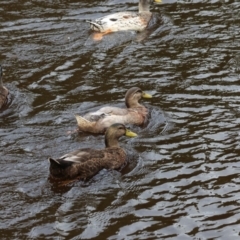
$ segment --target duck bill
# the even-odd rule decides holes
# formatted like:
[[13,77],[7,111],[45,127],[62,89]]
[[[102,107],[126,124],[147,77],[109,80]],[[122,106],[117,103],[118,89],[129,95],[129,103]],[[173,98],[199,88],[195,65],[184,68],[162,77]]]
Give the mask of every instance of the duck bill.
[[155,3],[162,3],[162,0],[154,0]]
[[137,134],[127,129],[126,128],[126,132],[125,135],[129,137],[136,137],[137,135]]
[[152,95],[151,95],[147,93],[143,92],[142,95],[143,98],[152,98]]

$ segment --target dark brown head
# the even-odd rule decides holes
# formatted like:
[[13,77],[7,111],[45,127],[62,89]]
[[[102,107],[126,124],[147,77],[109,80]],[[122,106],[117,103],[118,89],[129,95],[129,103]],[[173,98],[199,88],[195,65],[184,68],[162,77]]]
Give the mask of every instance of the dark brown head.
[[107,129],[105,133],[105,146],[108,147],[117,147],[119,146],[118,141],[119,138],[124,135],[129,137],[133,137],[137,136],[137,134],[129,130],[125,127],[125,125],[118,123],[116,123],[107,128]]
[[152,96],[151,95],[144,92],[138,87],[134,87],[130,88],[127,92],[125,96],[125,103],[128,108],[141,107],[141,105],[139,103],[140,99],[143,98],[152,98]]

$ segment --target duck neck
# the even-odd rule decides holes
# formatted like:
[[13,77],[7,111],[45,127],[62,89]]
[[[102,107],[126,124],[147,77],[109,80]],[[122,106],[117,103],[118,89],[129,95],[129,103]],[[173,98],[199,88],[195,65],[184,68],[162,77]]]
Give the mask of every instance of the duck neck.
[[3,82],[2,79],[3,77],[2,74],[3,76],[2,72],[2,68],[0,66],[0,87],[3,87]]
[[126,102],[126,106],[129,108],[143,108],[144,106],[139,103],[139,102],[135,100],[136,101],[128,100]]
[[131,108],[146,108],[144,106],[139,103],[138,103]]
[[106,134],[105,139],[105,146],[106,148],[113,147],[119,147],[119,143],[117,138],[110,134]]
[[149,12],[150,11],[149,0],[139,0],[139,12]]

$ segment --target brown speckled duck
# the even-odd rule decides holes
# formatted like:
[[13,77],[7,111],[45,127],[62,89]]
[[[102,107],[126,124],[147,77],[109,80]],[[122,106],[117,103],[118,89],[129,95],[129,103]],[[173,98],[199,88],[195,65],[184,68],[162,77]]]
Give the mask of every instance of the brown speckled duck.
[[6,103],[8,94],[9,92],[7,88],[3,86],[3,80],[2,82],[3,74],[2,67],[0,64],[0,110],[5,103]]
[[111,32],[124,31],[132,30],[135,31],[142,31],[156,23],[155,15],[151,12],[150,11],[150,6],[151,2],[160,3],[161,3],[161,0],[139,0],[139,11],[138,13],[132,12],[120,12],[111,14],[97,19],[92,21],[86,21],[90,23],[90,25],[91,29],[102,34],[101,36],[99,35],[94,36],[95,41],[96,40],[101,40],[101,39],[103,35]]
[[125,96],[125,103],[127,107],[126,109],[115,107],[104,107],[95,112],[88,113],[82,117],[78,115],[75,115],[79,129],[80,130],[85,132],[98,133],[104,133],[106,129],[110,126],[115,123],[129,124],[142,125],[144,122],[148,114],[148,110],[142,105],[138,102],[142,98],[151,98],[151,95],[144,92],[138,87],[133,87],[128,90]]
[[125,135],[129,137],[134,137],[138,135],[129,130],[122,124],[116,123],[108,128],[105,134],[105,144],[106,148],[101,150],[97,150],[89,148],[81,149],[74,151],[63,156],[57,159],[49,158],[50,164],[50,178],[57,180],[65,180],[82,179],[84,180],[93,176],[103,169],[118,169],[127,161],[127,156],[124,150],[119,145],[118,140],[121,136]]

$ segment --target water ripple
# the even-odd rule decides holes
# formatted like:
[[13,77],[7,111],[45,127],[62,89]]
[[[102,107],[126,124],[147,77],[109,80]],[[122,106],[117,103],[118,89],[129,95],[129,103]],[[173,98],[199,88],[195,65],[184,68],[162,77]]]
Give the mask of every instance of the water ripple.
[[[239,208],[239,156],[240,152],[239,117],[239,14],[240,4],[236,1],[174,1],[163,1],[162,5],[153,6],[153,10],[162,14],[164,23],[144,40],[139,41],[140,36],[134,32],[110,34],[104,37],[103,41],[94,42],[86,20],[93,19],[112,12],[129,10],[137,11],[137,2],[99,1],[87,2],[37,1],[23,1],[1,1],[0,13],[1,25],[1,63],[4,69],[4,83],[11,91],[11,100],[0,113],[1,182],[0,233],[1,239],[37,238],[100,239],[238,239]],[[56,157],[75,149],[85,147],[104,148],[104,137],[75,132],[76,124],[73,113],[84,114],[110,104],[124,108],[124,94],[131,86],[138,86],[153,95],[152,100],[142,103],[150,109],[149,119],[143,127],[131,126],[139,135],[134,139],[121,139],[121,144],[129,154],[128,165],[120,171],[102,171],[87,182],[77,182],[71,185],[60,187],[48,180],[48,156]]]

